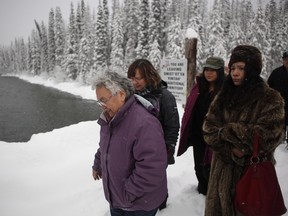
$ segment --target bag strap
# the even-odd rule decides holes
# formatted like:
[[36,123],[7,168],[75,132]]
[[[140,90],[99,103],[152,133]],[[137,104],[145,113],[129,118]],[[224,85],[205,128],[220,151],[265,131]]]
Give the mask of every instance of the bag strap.
[[250,164],[256,164],[260,162],[260,158],[258,154],[259,142],[260,139],[259,136],[258,132],[255,129],[253,139],[253,154],[250,159]]
[[253,143],[253,157],[257,157],[258,153],[259,141],[259,135],[257,131],[254,132]]

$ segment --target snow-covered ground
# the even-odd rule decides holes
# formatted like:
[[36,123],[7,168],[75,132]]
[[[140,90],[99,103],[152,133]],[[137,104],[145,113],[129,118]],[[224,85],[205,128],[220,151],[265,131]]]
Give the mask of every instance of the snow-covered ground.
[[[45,133],[35,134],[32,136],[31,140],[26,143],[7,143],[0,140],[0,216],[75,216],[109,216],[109,207],[104,197],[101,181],[94,181],[92,177],[92,165],[94,154],[98,148],[99,134],[99,127],[96,121],[80,122],[80,123]],[[204,214],[205,197],[197,193],[196,188],[196,178],[194,174],[193,165],[192,150],[191,148],[182,156],[176,158],[176,164],[168,167],[168,186],[169,192],[168,207],[157,214],[157,216],[200,216]],[[90,99],[95,99],[95,95],[91,88],[86,86],[81,86],[76,83],[58,83],[52,80],[48,81],[38,77],[29,77],[23,75],[19,77],[32,83],[36,83],[52,87]],[[288,176],[287,167],[288,151],[282,143],[276,150],[275,156],[277,161],[276,167],[286,205],[288,205],[288,186],[287,182]],[[180,116],[183,114],[183,107],[178,105]]]

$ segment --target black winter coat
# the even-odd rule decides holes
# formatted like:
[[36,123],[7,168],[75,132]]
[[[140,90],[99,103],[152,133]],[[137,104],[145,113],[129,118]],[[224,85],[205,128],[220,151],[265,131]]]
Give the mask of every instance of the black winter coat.
[[278,91],[284,99],[285,103],[285,121],[287,126],[288,124],[288,70],[282,65],[283,66],[279,67],[272,71],[271,75],[270,76],[267,81],[269,86],[274,89]]
[[180,127],[179,116],[176,100],[172,93],[167,89],[167,83],[164,81],[162,81],[157,88],[146,88],[148,89],[142,92],[138,92],[136,93],[140,95],[149,101],[158,109],[159,113],[158,118],[161,123],[164,133],[164,137],[167,148],[170,146],[175,146],[177,142]]

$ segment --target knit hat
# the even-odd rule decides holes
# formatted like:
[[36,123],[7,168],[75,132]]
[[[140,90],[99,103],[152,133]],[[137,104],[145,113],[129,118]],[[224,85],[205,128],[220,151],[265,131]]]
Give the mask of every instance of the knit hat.
[[224,68],[224,60],[222,58],[218,57],[211,57],[207,58],[207,59],[204,65],[203,64],[203,68],[207,68],[205,67],[218,70],[219,69],[222,67]]
[[242,61],[249,65],[253,67],[258,74],[258,76],[261,72],[262,68],[262,57],[261,53],[258,48],[248,45],[239,45],[232,50],[232,52],[228,66],[231,68],[232,64],[236,62]]

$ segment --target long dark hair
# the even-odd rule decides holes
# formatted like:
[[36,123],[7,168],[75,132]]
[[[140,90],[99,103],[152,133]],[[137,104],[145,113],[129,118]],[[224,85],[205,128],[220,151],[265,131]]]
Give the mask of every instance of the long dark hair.
[[[216,70],[217,76],[217,78],[215,82],[214,90],[211,95],[213,99],[215,96],[220,90],[222,86],[225,79],[224,67],[222,67]],[[209,83],[205,77],[204,72],[206,68],[204,68],[202,73],[202,77],[199,84],[199,88],[200,92],[203,92],[204,94],[209,92]]]
[[255,68],[249,65],[250,64],[245,64],[244,70],[245,74],[245,77],[243,83],[239,86],[235,86],[232,79],[231,74],[231,68],[229,69],[229,73],[227,76],[219,93],[219,100],[221,100],[222,107],[225,103],[226,104],[231,107],[237,106],[238,104],[242,104],[245,99],[246,101],[248,96],[249,97],[253,91],[253,87],[254,89],[258,84],[262,84],[264,81],[259,75],[259,74],[255,72]]

